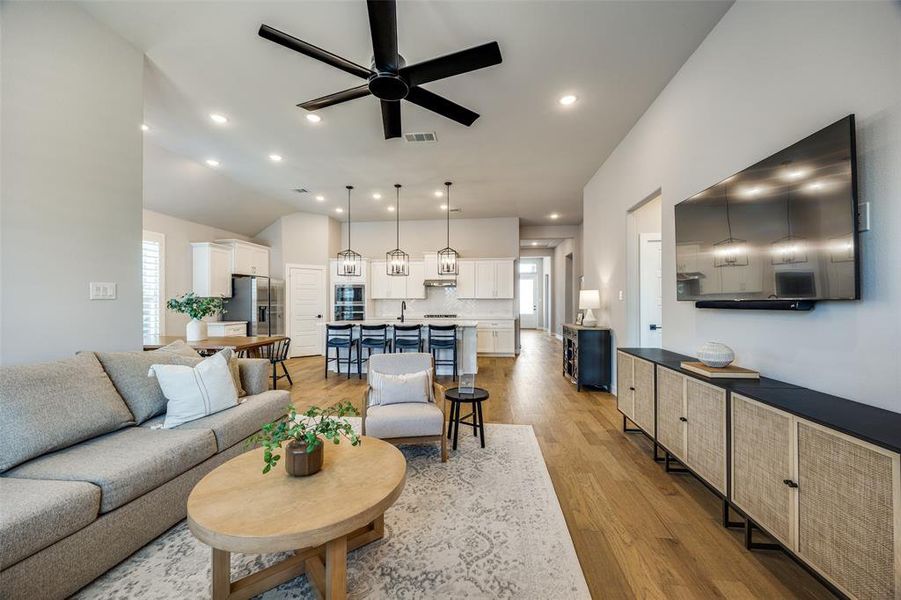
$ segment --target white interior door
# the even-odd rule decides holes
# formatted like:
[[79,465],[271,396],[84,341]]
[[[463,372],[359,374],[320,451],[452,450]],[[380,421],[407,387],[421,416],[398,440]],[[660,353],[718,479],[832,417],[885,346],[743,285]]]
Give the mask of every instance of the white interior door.
[[289,321],[288,334],[291,339],[290,356],[306,356],[322,354],[323,344],[322,338],[325,313],[325,272],[322,267],[306,266],[293,266],[288,268],[288,291]]
[[662,347],[662,250],[661,237],[659,233],[641,233],[640,238],[639,259],[640,271],[639,275],[640,289],[640,302],[639,306],[640,316],[640,343],[642,347]]

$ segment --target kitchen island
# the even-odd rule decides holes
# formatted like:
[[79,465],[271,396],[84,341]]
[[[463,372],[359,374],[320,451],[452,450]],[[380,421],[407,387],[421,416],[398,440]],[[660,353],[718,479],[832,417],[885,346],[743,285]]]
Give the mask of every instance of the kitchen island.
[[[478,321],[462,319],[425,319],[412,317],[405,319],[403,325],[421,325],[423,329],[424,351],[428,353],[428,325],[457,325],[458,353],[458,374],[468,373],[477,374],[477,331]],[[397,319],[368,319],[361,321],[331,321],[327,325],[380,325],[384,324],[388,326],[388,340],[393,339],[393,326],[402,323]],[[449,365],[438,365],[437,370],[437,375],[452,376],[453,368]],[[450,358],[449,351],[444,351],[438,357],[443,360]],[[355,326],[352,333],[355,339],[359,338],[360,328]],[[333,362],[329,364],[329,371],[337,371],[337,363]],[[351,356],[355,364],[356,358],[356,351]],[[366,363],[363,363],[363,371],[366,372]],[[350,371],[355,372],[355,365]],[[323,335],[323,345],[325,342],[325,335]],[[342,359],[345,352],[342,348]]]

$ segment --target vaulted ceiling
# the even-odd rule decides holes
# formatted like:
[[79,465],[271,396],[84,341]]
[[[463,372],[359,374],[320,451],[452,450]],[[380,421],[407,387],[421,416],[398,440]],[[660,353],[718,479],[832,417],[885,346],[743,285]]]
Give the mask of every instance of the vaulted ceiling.
[[[223,206],[215,193],[198,193],[164,207],[146,205],[181,217],[178,210],[214,224],[223,209],[248,234],[260,223],[299,209],[345,219],[345,184],[355,184],[353,219],[390,219],[396,181],[402,183],[401,212],[403,219],[441,218],[444,199],[436,195],[445,180],[454,180],[451,202],[466,217],[517,216],[526,224],[573,224],[581,222],[582,187],[732,3],[712,1],[540,1],[402,2],[398,4],[398,46],[408,64],[494,40],[499,42],[504,63],[423,86],[481,114],[469,129],[409,103],[403,105],[403,132],[436,132],[437,143],[414,143],[383,138],[378,102],[370,96],[318,111],[323,120],[312,124],[295,104],[360,84],[357,78],[257,37],[262,22],[366,66],[372,54],[365,2],[189,2],[85,1],[84,8],[146,53],[145,100],[146,143],[166,150],[146,152],[149,160],[172,153],[203,166],[212,157],[220,163],[215,169],[261,199]],[[169,171],[148,163],[147,178],[167,177]],[[209,113],[225,114],[229,121],[222,126],[211,121]],[[557,103],[564,93],[579,99],[568,107]],[[268,158],[274,152],[283,158],[277,163]]]

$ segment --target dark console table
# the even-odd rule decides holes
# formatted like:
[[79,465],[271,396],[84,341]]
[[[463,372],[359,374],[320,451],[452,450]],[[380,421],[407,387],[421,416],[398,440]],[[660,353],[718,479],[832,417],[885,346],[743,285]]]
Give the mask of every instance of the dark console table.
[[563,374],[576,384],[580,392],[583,385],[601,388],[606,391],[610,391],[611,381],[612,348],[611,339],[611,332],[609,328],[595,327],[589,327],[573,324],[564,324],[562,329],[563,341]]

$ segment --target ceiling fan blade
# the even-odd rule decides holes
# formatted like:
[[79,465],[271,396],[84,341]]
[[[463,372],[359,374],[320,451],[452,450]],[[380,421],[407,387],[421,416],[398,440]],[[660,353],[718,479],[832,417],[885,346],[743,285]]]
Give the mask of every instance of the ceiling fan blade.
[[391,101],[381,100],[382,117],[385,139],[397,138],[401,137],[401,110],[399,101]]
[[502,59],[499,47],[496,41],[425,61],[402,68],[399,72],[408,82],[410,86],[414,86],[476,70],[501,63]]
[[341,57],[264,24],[260,26],[259,36],[300,53],[367,80],[372,72],[368,69]]
[[443,97],[433,93],[420,87],[412,87],[406,97],[406,100],[467,126],[470,126],[480,115]]
[[378,69],[384,71],[396,72],[398,67],[396,0],[367,0],[367,4],[375,64]]
[[371,94],[367,84],[366,84],[331,94],[296,105],[308,111],[314,111],[351,100],[363,97]]

